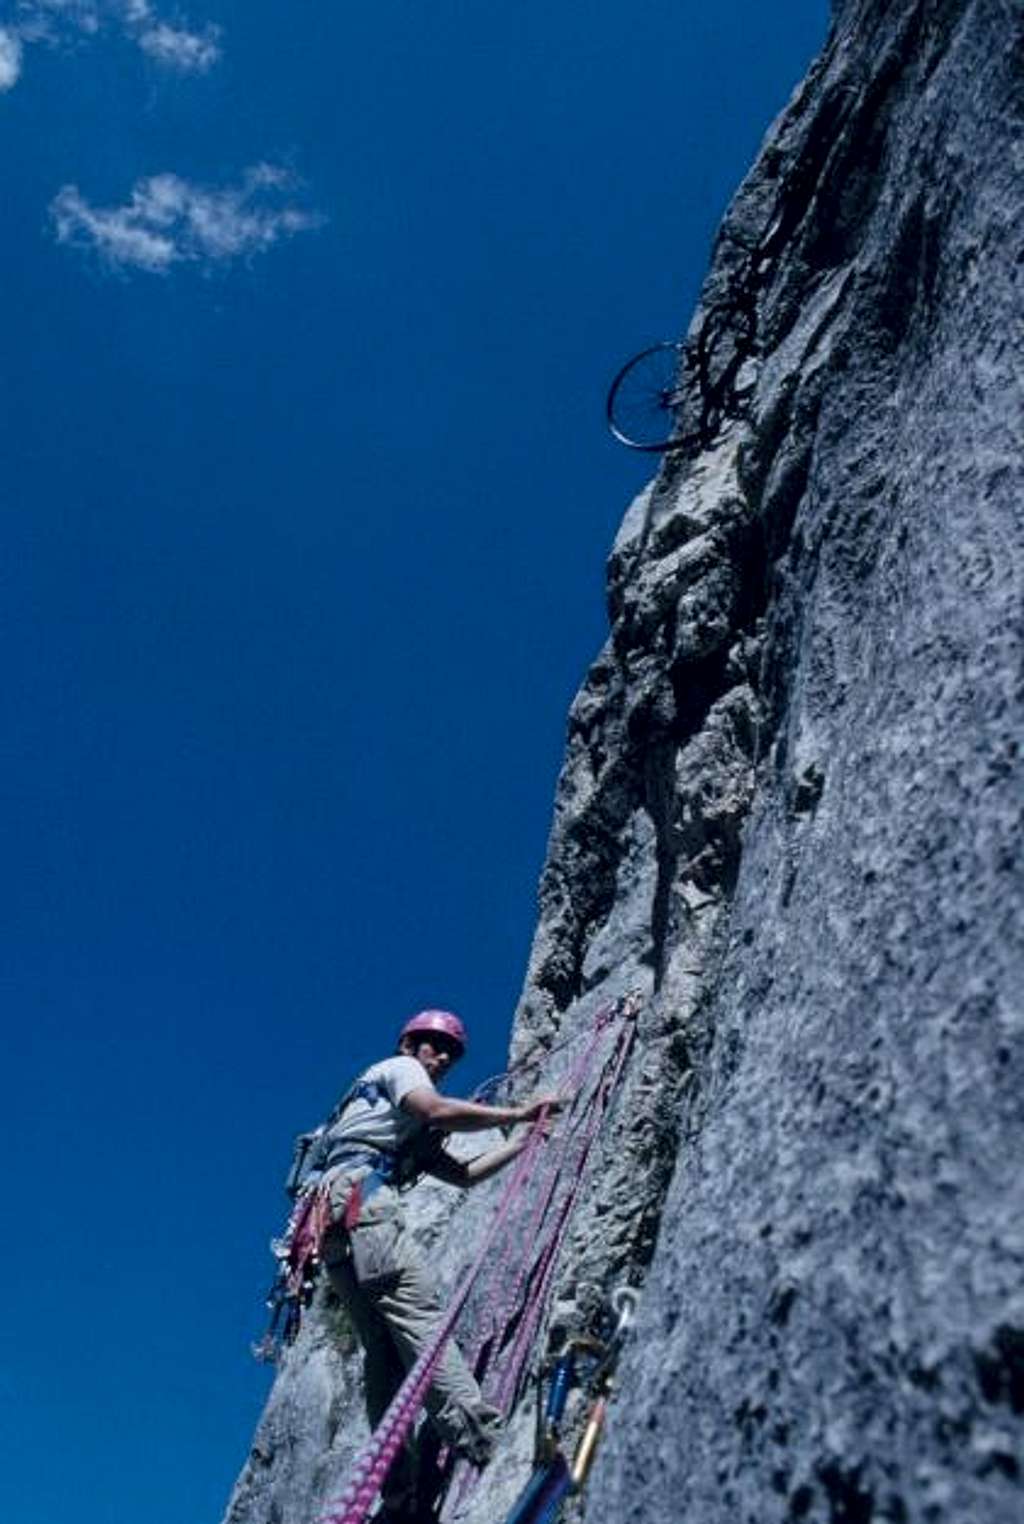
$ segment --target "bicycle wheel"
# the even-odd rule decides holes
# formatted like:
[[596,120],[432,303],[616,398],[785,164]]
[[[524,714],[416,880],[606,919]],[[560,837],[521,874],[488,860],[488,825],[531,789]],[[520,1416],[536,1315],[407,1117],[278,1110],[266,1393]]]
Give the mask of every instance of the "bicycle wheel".
[[666,341],[645,349],[627,362],[616,375],[609,389],[606,404],[606,416],[609,429],[619,442],[634,450],[654,452],[665,451],[678,442],[674,437],[676,412],[680,401],[679,376],[683,347],[675,342]]

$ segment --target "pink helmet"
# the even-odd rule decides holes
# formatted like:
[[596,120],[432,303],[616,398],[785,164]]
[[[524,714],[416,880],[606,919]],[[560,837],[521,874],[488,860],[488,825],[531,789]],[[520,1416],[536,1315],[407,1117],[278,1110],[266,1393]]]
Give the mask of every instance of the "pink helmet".
[[399,1044],[406,1037],[417,1033],[428,1034],[435,1033],[445,1035],[459,1046],[459,1057],[463,1054],[467,1045],[467,1037],[465,1028],[459,1017],[453,1013],[438,1009],[428,1009],[419,1012],[409,1019],[402,1028],[399,1034]]

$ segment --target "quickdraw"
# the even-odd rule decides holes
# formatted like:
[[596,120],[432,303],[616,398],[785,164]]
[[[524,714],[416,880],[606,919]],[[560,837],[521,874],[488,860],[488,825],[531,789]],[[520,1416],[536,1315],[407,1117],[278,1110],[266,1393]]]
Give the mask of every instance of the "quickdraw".
[[296,1202],[283,1235],[270,1243],[278,1263],[277,1273],[267,1296],[267,1305],[271,1313],[268,1329],[262,1340],[252,1346],[253,1357],[264,1363],[277,1363],[283,1347],[294,1343],[299,1330],[303,1309],[311,1302],[320,1265],[320,1250],[323,1238],[331,1219],[329,1190],[321,1184],[308,1188]]
[[278,1267],[265,1301],[271,1316],[265,1336],[250,1347],[255,1358],[263,1363],[278,1363],[284,1348],[297,1339],[304,1309],[310,1305],[321,1263],[320,1249],[323,1236],[332,1221],[326,1185],[327,1177],[342,1166],[370,1166],[370,1171],[358,1180],[346,1204],[343,1221],[349,1233],[355,1227],[362,1204],[383,1183],[401,1188],[412,1183],[429,1163],[429,1156],[443,1147],[444,1136],[430,1132],[409,1147],[392,1153],[363,1144],[349,1144],[336,1131],[350,1102],[360,1099],[374,1106],[387,1097],[380,1083],[359,1079],[339,1100],[325,1122],[312,1131],[300,1134],[295,1140],[292,1163],[284,1188],[294,1204],[284,1231],[270,1246]]
[[[538,1416],[534,1471],[503,1524],[552,1524],[566,1495],[582,1490],[589,1475],[606,1420],[608,1399],[622,1345],[634,1318],[639,1293],[625,1286],[614,1291],[610,1304],[614,1325],[611,1335],[603,1341],[587,1337],[571,1339],[548,1365],[551,1374],[546,1406],[542,1404],[543,1370],[538,1377]],[[586,1360],[594,1362],[586,1383],[592,1400],[587,1418],[570,1463],[560,1446],[561,1428],[570,1392],[577,1383],[579,1367]]]
[[[307,1184],[295,1202],[282,1237],[271,1240],[271,1249],[277,1261],[277,1272],[267,1296],[270,1320],[266,1335],[251,1347],[254,1357],[263,1363],[278,1363],[284,1347],[294,1344],[300,1330],[303,1312],[311,1303],[321,1266],[321,1252],[324,1236],[333,1221],[328,1176],[317,1174],[313,1183]],[[347,1157],[339,1157],[339,1166],[372,1166],[369,1172],[356,1179],[345,1205],[342,1221],[346,1231],[351,1232],[357,1224],[363,1204],[380,1185],[390,1183],[393,1172],[388,1159],[375,1152],[355,1150]]]

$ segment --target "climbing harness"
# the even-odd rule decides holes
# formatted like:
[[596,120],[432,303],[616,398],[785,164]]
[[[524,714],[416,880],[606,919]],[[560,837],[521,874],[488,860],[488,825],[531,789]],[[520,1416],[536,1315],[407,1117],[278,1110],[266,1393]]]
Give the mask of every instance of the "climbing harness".
[[[518,1394],[532,1342],[546,1309],[559,1253],[595,1141],[634,1040],[640,997],[631,993],[598,1013],[583,1053],[570,1070],[568,1087],[578,1084],[559,1151],[553,1138],[549,1147],[559,1154],[543,1173],[534,1168],[548,1131],[544,1112],[534,1121],[483,1243],[432,1338],[410,1371],[353,1469],[345,1491],[322,1516],[322,1524],[363,1524],[398,1452],[412,1428],[450,1336],[479,1282],[485,1311],[476,1353],[469,1363],[491,1379],[482,1388],[497,1394],[499,1407],[507,1414]],[[468,1485],[469,1468],[457,1467],[451,1481],[454,1486],[462,1469],[460,1497]],[[554,1225],[545,1234],[541,1225],[550,1215]],[[532,1197],[525,1187],[537,1175]],[[484,1270],[490,1271],[490,1288],[486,1288]]]
[[410,1370],[366,1448],[357,1461],[345,1493],[323,1518],[324,1524],[362,1524],[400,1448],[413,1424],[445,1347],[494,1241],[507,1219],[517,1191],[528,1171],[541,1136],[541,1123],[538,1119],[517,1162],[514,1175],[476,1259],[464,1278],[432,1340]]
[[[551,1373],[547,1402],[542,1408],[542,1374],[538,1375],[538,1418],[534,1471],[503,1524],[549,1524],[556,1518],[562,1501],[570,1492],[579,1492],[587,1481],[606,1420],[607,1404],[622,1344],[634,1318],[639,1294],[631,1288],[621,1286],[613,1293],[610,1304],[614,1325],[606,1340],[583,1337],[569,1340],[549,1365]],[[560,1432],[570,1391],[577,1384],[580,1362],[588,1359],[595,1362],[586,1383],[592,1403],[571,1463],[560,1447]]]
[[271,1240],[271,1250],[277,1262],[275,1277],[266,1295],[266,1304],[271,1314],[264,1337],[251,1345],[252,1356],[261,1363],[277,1364],[283,1348],[294,1343],[300,1327],[302,1312],[312,1299],[319,1262],[319,1246],[329,1221],[329,1202],[320,1187],[312,1187],[296,1202],[283,1234]]
[[265,1336],[251,1347],[254,1357],[262,1363],[277,1363],[283,1350],[297,1338],[304,1309],[310,1305],[321,1266],[321,1244],[332,1219],[328,1177],[341,1169],[359,1171],[343,1211],[343,1226],[350,1234],[357,1224],[361,1207],[382,1184],[400,1188],[411,1183],[429,1163],[430,1155],[443,1147],[443,1137],[432,1130],[406,1147],[394,1152],[364,1143],[348,1143],[335,1132],[347,1107],[355,1100],[363,1100],[374,1106],[388,1097],[384,1085],[360,1079],[342,1096],[323,1125],[296,1138],[292,1165],[284,1186],[294,1205],[283,1233],[270,1242],[278,1266],[265,1302],[271,1314]]
[[293,1161],[285,1181],[285,1192],[293,1202],[311,1185],[317,1183],[330,1165],[331,1136],[349,1104],[358,1099],[365,1100],[372,1106],[387,1098],[385,1087],[375,1082],[360,1079],[345,1092],[332,1110],[326,1121],[311,1131],[297,1134],[293,1149]]

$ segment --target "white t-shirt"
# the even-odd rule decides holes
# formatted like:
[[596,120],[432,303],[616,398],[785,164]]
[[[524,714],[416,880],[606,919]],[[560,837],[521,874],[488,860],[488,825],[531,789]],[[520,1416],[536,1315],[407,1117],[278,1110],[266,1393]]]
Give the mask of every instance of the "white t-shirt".
[[425,1131],[427,1124],[401,1109],[401,1100],[413,1090],[435,1088],[424,1066],[414,1057],[400,1055],[374,1064],[360,1076],[358,1084],[378,1087],[377,1100],[357,1096],[347,1104],[339,1121],[330,1129],[328,1159],[345,1148],[367,1145],[391,1153],[397,1152]]

